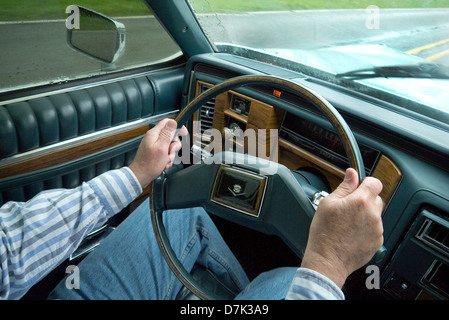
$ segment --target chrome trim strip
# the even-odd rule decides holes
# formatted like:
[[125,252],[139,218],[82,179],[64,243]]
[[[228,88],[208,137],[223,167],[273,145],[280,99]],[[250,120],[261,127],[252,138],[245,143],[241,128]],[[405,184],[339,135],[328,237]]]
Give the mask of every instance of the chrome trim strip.
[[19,154],[0,160],[0,168],[43,155],[82,144],[88,142],[93,141],[99,138],[119,133],[145,125],[155,124],[165,118],[172,117],[176,117],[180,110],[176,110],[141,119],[105,129],[71,139],[67,140]]

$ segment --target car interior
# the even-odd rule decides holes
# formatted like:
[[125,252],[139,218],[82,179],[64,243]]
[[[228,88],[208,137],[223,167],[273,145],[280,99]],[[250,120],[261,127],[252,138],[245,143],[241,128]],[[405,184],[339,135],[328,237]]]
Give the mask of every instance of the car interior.
[[[106,171],[129,165],[145,132],[164,118],[172,118],[189,129],[189,139],[184,139],[178,163],[165,172],[128,207],[86,238],[71,256],[33,287],[22,299],[43,299],[66,274],[66,266],[76,264],[92,251],[146,198],[150,198],[161,246],[185,288],[178,298],[225,299],[233,298],[216,285],[206,271],[197,268],[189,275],[172,255],[160,222],[163,209],[201,206],[205,208],[251,279],[262,272],[285,266],[299,266],[307,241],[308,229],[319,199],[332,192],[343,179],[346,167],[357,167],[360,179],[370,175],[382,181],[384,245],[369,264],[378,267],[379,277],[374,286],[367,286],[367,268],[359,269],[348,278],[343,290],[347,300],[447,300],[449,294],[449,104],[437,90],[448,86],[445,64],[437,65],[438,77],[425,69],[425,75],[411,75],[408,69],[396,67],[392,76],[387,69],[327,71],[321,66],[281,54],[276,39],[270,38],[272,48],[215,39],[213,33],[235,24],[226,22],[236,11],[207,14],[207,1],[139,1],[157,27],[151,36],[136,38],[148,26],[136,18],[126,20],[118,13],[108,14],[88,5],[72,8],[56,26],[63,40],[57,45],[71,53],[71,63],[53,60],[62,52],[46,52],[45,57],[55,66],[74,69],[60,78],[54,76],[31,78],[32,57],[20,62],[21,52],[14,53],[12,44],[8,57],[16,59],[30,80],[19,79],[20,85],[13,82],[15,66],[0,87],[0,206],[9,201],[27,201],[43,190],[75,187]],[[436,99],[420,100],[385,88],[402,79],[405,91],[416,92],[426,86],[428,95]],[[264,16],[255,13],[237,14],[248,23]],[[69,18],[79,14],[81,28],[68,28]],[[259,32],[255,27],[228,31],[229,35]],[[145,53],[156,51],[150,62],[133,55],[140,50]],[[84,27],[98,29],[94,36],[82,32]],[[14,23],[4,23],[0,29],[12,30]],[[5,66],[13,63],[2,55],[0,63]],[[35,65],[46,59],[35,56]],[[38,73],[46,72],[41,62]],[[214,19],[222,21],[209,28]],[[372,78],[380,78],[378,88]],[[21,22],[22,27],[36,24]]]

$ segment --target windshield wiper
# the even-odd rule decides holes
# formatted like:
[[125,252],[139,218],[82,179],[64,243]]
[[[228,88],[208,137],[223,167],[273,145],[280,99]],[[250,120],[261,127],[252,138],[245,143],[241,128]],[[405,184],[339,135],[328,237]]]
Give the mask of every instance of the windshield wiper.
[[339,74],[336,75],[337,78],[341,78],[351,80],[374,78],[378,77],[391,78],[426,78],[445,79],[449,79],[449,68],[445,66],[429,63],[421,63],[423,64],[409,65],[386,66],[361,69]]

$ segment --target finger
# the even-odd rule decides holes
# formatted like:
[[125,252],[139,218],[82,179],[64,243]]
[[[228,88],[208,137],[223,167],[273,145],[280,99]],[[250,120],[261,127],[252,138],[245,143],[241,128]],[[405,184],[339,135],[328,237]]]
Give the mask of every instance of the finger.
[[161,143],[161,144],[169,146],[175,135],[176,131],[177,124],[175,120],[171,119],[165,119],[161,121],[152,129],[153,135],[154,143]]
[[380,211],[382,213],[385,207],[385,203],[383,199],[379,196],[377,196],[376,199],[376,205],[377,207]]
[[165,167],[164,170],[166,170],[170,168],[173,164],[172,160],[171,162],[170,160]]
[[174,163],[174,160],[176,155],[175,153],[171,153],[170,155],[169,153],[169,158],[167,163],[164,169],[166,170],[170,168]]
[[170,145],[169,150],[169,154],[173,153],[177,153],[182,147],[182,143],[180,137],[181,136],[185,136],[189,133],[188,132],[185,126],[181,126],[183,127],[181,129],[177,129],[177,133],[176,133],[174,138]]
[[366,193],[372,196],[373,197],[377,197],[381,192],[383,188],[383,186],[381,182],[376,178],[370,177],[366,177],[358,189],[357,192]]
[[186,127],[184,126],[182,126],[179,130],[178,128],[177,136],[186,136],[188,133],[188,131]]
[[169,154],[174,154],[178,152],[182,147],[182,145],[181,141],[178,140],[180,139],[176,139],[170,144],[169,149]]
[[348,168],[345,173],[345,177],[341,184],[337,187],[332,194],[338,197],[342,198],[352,193],[357,189],[359,181],[358,180],[358,176],[357,171],[352,168]]
[[162,130],[163,130],[167,123],[170,119],[167,118],[160,121],[155,125],[148,131],[150,133],[152,142],[155,142],[158,138]]

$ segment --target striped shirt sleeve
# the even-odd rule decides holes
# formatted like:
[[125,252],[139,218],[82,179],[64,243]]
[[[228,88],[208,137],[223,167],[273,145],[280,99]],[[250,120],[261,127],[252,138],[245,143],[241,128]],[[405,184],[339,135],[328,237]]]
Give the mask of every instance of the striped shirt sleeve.
[[28,202],[8,202],[0,208],[0,299],[20,299],[31,287],[74,252],[86,234],[103,224],[111,217],[119,212],[137,197],[142,191],[141,187],[133,173],[127,166],[121,169],[109,171],[85,183],[74,189],[59,189],[43,191]]
[[304,268],[298,268],[290,287],[285,300],[344,300],[345,296],[339,287],[333,283],[330,279],[313,270]]

